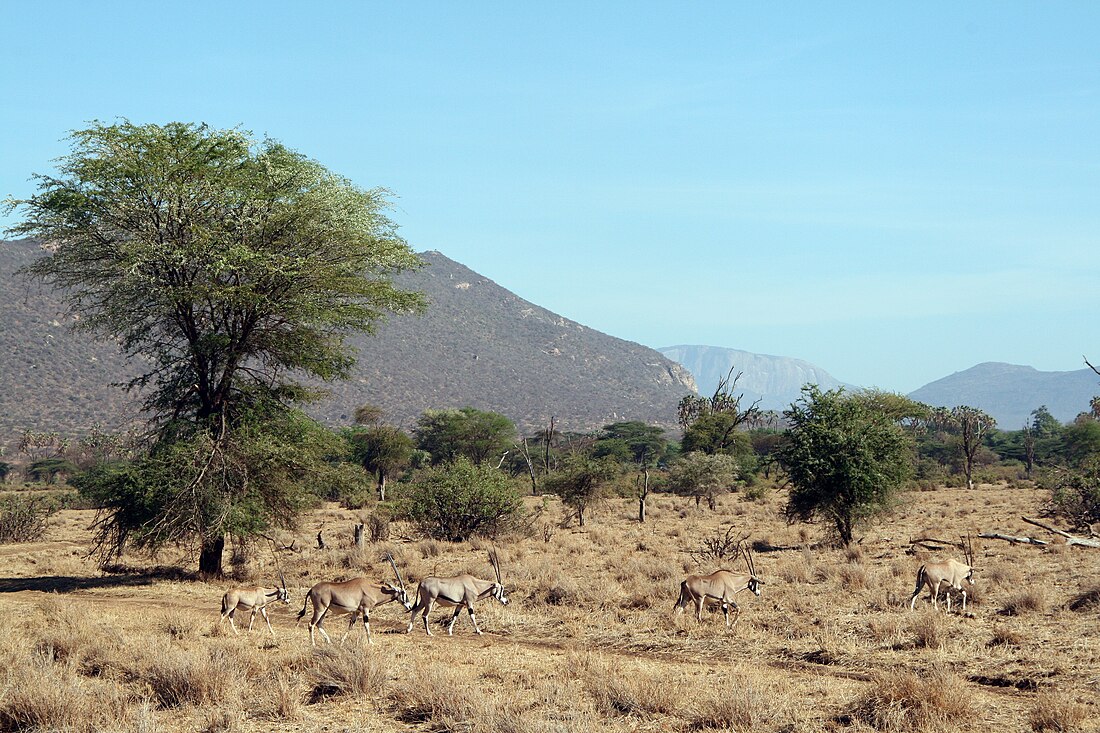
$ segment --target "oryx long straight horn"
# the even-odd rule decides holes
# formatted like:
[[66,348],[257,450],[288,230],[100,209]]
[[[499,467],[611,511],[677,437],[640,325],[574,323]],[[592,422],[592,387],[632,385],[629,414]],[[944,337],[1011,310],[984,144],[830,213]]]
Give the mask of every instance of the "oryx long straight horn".
[[420,582],[417,593],[417,601],[412,610],[406,633],[412,632],[417,614],[421,612],[426,634],[432,635],[428,622],[428,616],[436,603],[442,606],[453,607],[455,610],[448,625],[448,635],[452,634],[454,625],[463,608],[467,609],[476,634],[482,633],[476,622],[474,604],[479,600],[490,597],[505,605],[509,603],[503,584],[496,550],[489,552],[489,558],[497,578],[496,582],[483,580],[469,574],[463,574],[452,577],[427,577]]

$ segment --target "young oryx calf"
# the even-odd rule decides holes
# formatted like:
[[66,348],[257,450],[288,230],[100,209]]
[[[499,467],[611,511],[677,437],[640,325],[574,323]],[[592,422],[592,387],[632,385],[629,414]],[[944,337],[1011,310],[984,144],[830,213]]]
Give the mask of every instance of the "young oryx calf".
[[289,604],[289,592],[286,588],[284,583],[283,587],[277,587],[269,590],[265,588],[237,589],[231,589],[224,594],[221,603],[221,618],[219,623],[223,623],[227,617],[234,632],[239,633],[234,622],[234,615],[237,609],[250,612],[248,632],[251,632],[257,610],[261,613],[273,637],[274,633],[265,606],[270,602],[277,601]]
[[682,613],[688,603],[695,603],[697,620],[701,622],[704,604],[709,601],[715,601],[721,603],[727,629],[731,628],[729,610],[732,606],[737,615],[733,623],[736,624],[740,611],[738,606],[733,600],[734,595],[744,590],[749,590],[756,596],[762,596],[759,586],[765,583],[756,574],[751,552],[743,547],[742,553],[749,571],[748,575],[739,575],[723,569],[704,576],[690,575],[681,583],[679,596],[673,608],[674,614]]
[[374,607],[393,601],[399,602],[408,610],[412,608],[403,580],[391,556],[386,555],[396,575],[401,587],[388,583],[377,583],[365,578],[358,578],[338,583],[322,582],[315,584],[310,590],[298,615],[296,625],[304,617],[309,601],[313,603],[313,614],[309,626],[311,645],[315,645],[314,629],[318,630],[328,644],[332,641],[321,624],[329,610],[350,615],[348,628],[340,641],[342,645],[354,626],[357,617],[361,614],[368,641],[373,644],[370,631],[370,612]]
[[968,535],[963,549],[968,564],[952,559],[942,562],[925,564],[920,567],[917,574],[916,583],[909,605],[911,610],[915,607],[915,600],[926,584],[930,591],[933,607],[938,609],[938,597],[941,587],[945,592],[947,613],[951,608],[950,591],[953,589],[962,593],[962,611],[966,610],[967,593],[963,585],[965,581],[971,586],[975,585],[973,564],[974,558],[972,543]]
[[497,578],[496,582],[481,580],[469,574],[464,574],[453,577],[426,577],[419,583],[416,606],[412,608],[410,620],[406,633],[410,633],[413,629],[417,613],[421,611],[426,634],[432,636],[427,619],[435,603],[456,608],[447,628],[448,635],[452,634],[454,625],[463,608],[467,609],[476,634],[482,634],[475,620],[474,602],[491,596],[503,605],[508,604],[496,553],[490,551],[489,556]]

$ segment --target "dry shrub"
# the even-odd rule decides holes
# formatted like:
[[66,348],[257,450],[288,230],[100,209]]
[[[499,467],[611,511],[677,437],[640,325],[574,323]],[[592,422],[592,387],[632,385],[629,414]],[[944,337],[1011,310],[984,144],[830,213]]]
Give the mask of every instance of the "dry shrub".
[[1071,600],[1068,604],[1068,609],[1079,612],[1086,612],[1095,610],[1100,608],[1100,584],[1080,593]]
[[33,647],[39,653],[57,663],[71,664],[82,674],[90,676],[105,676],[124,656],[118,632],[106,626],[102,621],[90,618],[86,612],[76,610],[73,604],[50,597],[39,604],[39,609],[44,616],[45,628],[37,632]]
[[203,651],[185,651],[177,649],[168,649],[154,655],[142,672],[142,676],[160,706],[166,708],[173,708],[185,705],[217,705],[241,699],[241,670],[240,656],[223,647],[213,647]]
[[313,666],[308,670],[309,702],[314,703],[333,696],[376,697],[384,693],[388,680],[388,671],[393,661],[388,655],[374,652],[366,653],[358,649],[341,647],[325,646],[316,649],[313,653]]
[[792,694],[788,685],[780,680],[749,672],[738,672],[727,674],[716,684],[706,686],[696,691],[685,717],[691,729],[715,729],[739,731],[776,730],[793,728],[796,721],[796,704],[797,696]]
[[869,577],[867,572],[862,566],[852,565],[845,565],[837,569],[836,575],[841,587],[848,591],[865,590],[869,585]]
[[872,682],[870,689],[853,704],[850,714],[853,718],[882,731],[940,730],[945,726],[965,719],[970,712],[969,703],[972,693],[961,678],[945,670],[937,668],[920,675],[902,670],[885,672]]
[[1008,597],[1002,610],[1003,614],[1017,616],[1035,612],[1040,612],[1044,610],[1046,603],[1045,595],[1041,588],[1033,587],[1018,592]]
[[775,569],[775,574],[786,583],[794,583],[805,584],[810,583],[813,578],[813,566],[805,561],[804,557],[798,558],[785,558],[777,563]]
[[433,539],[427,539],[418,543],[418,548],[422,558],[430,558],[439,557],[443,552],[443,544],[437,540]]
[[614,576],[621,583],[635,583],[639,581],[648,581],[661,582],[678,577],[679,571],[674,561],[647,557],[635,557],[618,564]]
[[1062,733],[1083,730],[1082,726],[1089,714],[1088,706],[1078,701],[1069,693],[1046,689],[1038,692],[1029,714],[1029,722],[1032,730],[1040,733],[1051,731]]
[[289,671],[284,669],[278,669],[265,676],[249,694],[248,699],[252,715],[260,719],[280,721],[299,721],[303,718],[302,707],[305,696],[300,679]]
[[620,665],[613,664],[601,657],[591,655],[579,659],[577,665],[579,678],[600,713],[610,715],[614,714],[631,715],[654,714],[670,715],[677,713],[685,692],[680,685],[671,684],[667,678],[635,669],[625,669]]
[[[175,640],[180,640],[189,637],[194,636],[196,631],[196,626],[195,621],[179,611],[171,611],[161,616],[156,625],[159,630],[166,635]],[[262,616],[257,615],[260,623],[263,624]]]
[[987,580],[993,585],[997,587],[1015,587],[1019,585],[1021,578],[1021,574],[1016,564],[1006,563],[999,563],[987,569],[983,569],[981,573],[982,577]]
[[468,731],[472,733],[497,733],[515,730],[518,715],[511,705],[495,698],[488,691],[463,679],[461,671],[446,667],[425,666],[417,668],[398,683],[390,697],[398,708],[397,717],[404,722],[425,724],[427,730],[436,732],[451,731]]
[[868,636],[880,645],[888,647],[902,647],[906,636],[906,623],[903,617],[893,614],[885,618],[871,618],[868,622]]
[[911,622],[909,627],[913,640],[913,645],[918,648],[941,649],[947,644],[948,638],[945,619],[941,613],[934,609],[928,609],[918,614]]
[[999,625],[994,628],[992,636],[987,646],[1009,646],[1018,647],[1024,642],[1024,636],[1020,633],[1003,625]]
[[112,683],[82,679],[71,664],[56,664],[51,657],[38,653],[7,660],[9,679],[18,680],[18,684],[10,684],[0,699],[0,730],[11,731],[23,730],[68,731],[75,733],[91,733],[106,729],[125,728],[130,716],[129,710],[136,702],[126,691]]

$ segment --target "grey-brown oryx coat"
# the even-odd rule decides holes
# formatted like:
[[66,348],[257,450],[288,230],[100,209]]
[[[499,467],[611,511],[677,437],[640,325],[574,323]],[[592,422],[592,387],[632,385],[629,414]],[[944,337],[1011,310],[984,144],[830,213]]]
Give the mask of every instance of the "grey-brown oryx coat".
[[373,644],[370,631],[370,612],[374,607],[393,601],[400,602],[408,611],[411,607],[403,582],[400,588],[389,583],[380,583],[362,577],[340,582],[321,582],[314,585],[309,591],[297,618],[299,623],[304,616],[309,602],[313,603],[313,614],[309,624],[310,644],[315,644],[314,629],[318,630],[326,642],[332,642],[322,625],[328,611],[351,614],[348,627],[341,639],[343,643],[361,614],[368,641]]
[[950,590],[960,591],[962,595],[962,610],[966,609],[967,593],[963,584],[974,585],[973,570],[971,566],[953,559],[942,562],[930,563],[921,566],[918,570],[915,587],[909,603],[910,609],[914,608],[917,597],[925,586],[929,588],[931,595],[930,599],[934,608],[938,608],[938,597],[941,589],[945,591],[947,612],[950,612],[951,605]]
[[704,604],[708,602],[720,602],[727,628],[731,627],[729,612],[731,606],[739,614],[739,608],[733,599],[736,594],[747,589],[757,596],[762,595],[759,586],[763,581],[751,574],[736,574],[730,571],[722,569],[707,575],[690,575],[681,583],[679,596],[673,608],[674,613],[682,613],[688,603],[694,603],[696,607],[696,617],[701,623]]
[[234,615],[237,609],[250,612],[248,631],[251,632],[256,612],[259,611],[267,624],[270,632],[275,636],[266,610],[266,604],[273,602],[289,603],[289,592],[285,587],[268,589],[261,588],[231,589],[223,595],[221,603],[221,624],[227,617],[234,632],[239,633],[234,622]]
[[474,604],[479,600],[490,597],[494,598],[503,605],[509,604],[503,585],[499,582],[482,580],[468,573],[452,577],[425,577],[419,584],[416,604],[412,609],[406,633],[412,632],[417,613],[422,613],[424,627],[427,634],[432,635],[428,622],[428,617],[435,604],[455,609],[447,628],[448,635],[452,634],[454,625],[463,608],[467,609],[476,634],[482,633],[476,622]]

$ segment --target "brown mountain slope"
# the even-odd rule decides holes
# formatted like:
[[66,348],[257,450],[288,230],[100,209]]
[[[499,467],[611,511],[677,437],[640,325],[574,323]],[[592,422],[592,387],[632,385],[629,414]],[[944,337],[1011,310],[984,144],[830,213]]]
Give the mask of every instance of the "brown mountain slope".
[[[425,292],[431,305],[421,317],[396,317],[379,326],[376,336],[357,334],[348,340],[360,353],[350,381],[328,385],[333,396],[309,410],[330,424],[348,424],[355,408],[367,402],[383,407],[388,421],[409,427],[425,409],[472,406],[505,414],[527,432],[543,427],[553,415],[562,430],[590,430],[616,420],[638,420],[673,427],[678,399],[695,389],[694,380],[681,366],[649,348],[600,333],[534,305],[437,252],[424,253],[427,268],[400,276],[400,285]],[[13,274],[41,252],[29,242],[0,243],[0,441],[9,443],[24,428],[59,430],[72,435],[98,422],[113,428],[135,417],[134,398],[111,386],[135,372],[111,344],[92,342],[87,335],[70,331],[58,296]]]

